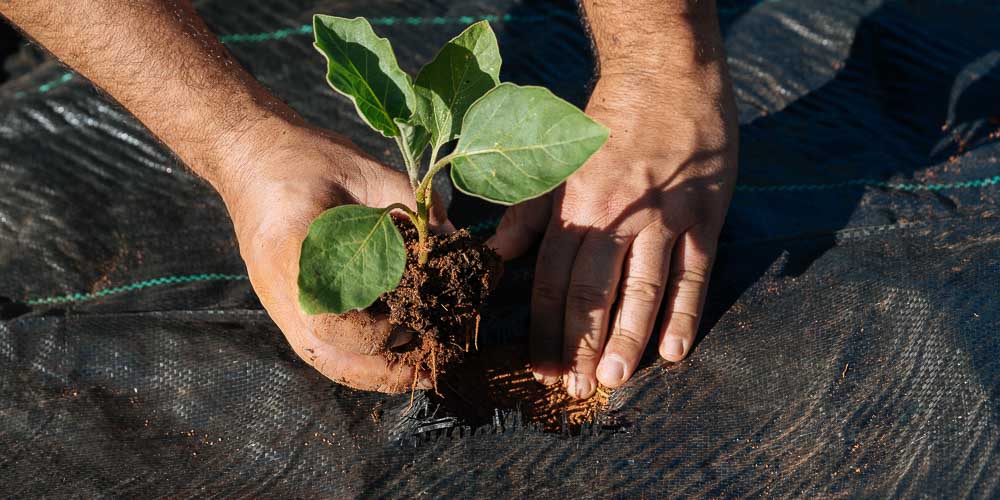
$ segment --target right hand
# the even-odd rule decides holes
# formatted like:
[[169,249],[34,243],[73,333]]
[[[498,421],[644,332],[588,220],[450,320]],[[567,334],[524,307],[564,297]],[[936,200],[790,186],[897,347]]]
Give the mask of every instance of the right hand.
[[[283,333],[296,354],[328,378],[354,388],[384,392],[402,392],[410,389],[416,378],[417,388],[432,388],[428,375],[373,354],[372,346],[383,349],[406,344],[412,337],[412,332],[395,328],[385,317],[376,318],[362,310],[339,315],[306,315],[299,306],[297,278],[301,245],[314,218],[330,207],[352,203],[381,208],[400,201],[413,209],[415,201],[407,176],[375,161],[345,139],[317,129],[281,124],[255,127],[255,132],[241,139],[227,172],[228,179],[220,189],[233,221],[242,256],[246,264],[252,285],[264,307]],[[444,217],[437,217],[437,228],[451,229]],[[269,144],[265,149],[258,149],[256,144]]]

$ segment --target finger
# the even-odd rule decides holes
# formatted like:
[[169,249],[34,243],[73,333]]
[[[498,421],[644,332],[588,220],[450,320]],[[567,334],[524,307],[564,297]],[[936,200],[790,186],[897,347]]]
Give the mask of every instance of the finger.
[[339,349],[365,355],[374,355],[408,343],[413,337],[412,331],[391,324],[385,316],[375,317],[359,311],[351,311],[338,315],[328,314],[308,315],[304,316],[304,323],[310,334],[321,342],[335,346]]
[[544,196],[518,204],[507,209],[496,230],[496,234],[487,241],[487,245],[494,249],[505,261],[521,256],[535,244],[545,231],[550,218],[551,206],[550,196]]
[[419,372],[412,366],[390,361],[381,356],[369,356],[340,350],[331,345],[319,343],[306,349],[304,357],[317,371],[334,381],[358,389],[389,393],[406,392],[412,388],[423,389],[433,389],[433,383],[429,378],[429,374]]
[[566,297],[565,321],[563,341],[563,357],[567,391],[570,395],[581,399],[590,397],[596,389],[596,369],[604,348],[612,303],[615,297],[622,271],[622,265],[633,238],[592,231],[585,239],[577,252]]
[[689,230],[681,236],[674,248],[670,273],[662,336],[659,347],[659,352],[662,357],[670,361],[680,361],[688,355],[695,339],[704,301],[706,296],[709,277],[716,247],[716,236],[693,230]]
[[565,230],[559,221],[553,219],[544,237],[539,251],[532,291],[530,313],[531,317],[529,343],[531,366],[535,379],[549,386],[557,382],[562,374],[562,347],[563,321],[566,299],[566,290],[569,284],[573,261],[582,240],[582,234]]
[[669,269],[670,255],[673,240],[668,232],[662,228],[650,228],[640,233],[633,242],[625,262],[619,295],[619,304],[609,337],[597,369],[597,378],[600,383],[611,388],[619,387],[632,376],[650,339],[663,298]]
[[[412,387],[416,378],[416,387],[420,389],[431,389],[433,385],[427,373],[416,371],[414,367],[391,363],[383,357],[371,356],[341,348],[313,334],[313,330],[307,323],[311,322],[297,310],[297,302],[293,302],[285,293],[279,291],[274,295],[262,295],[262,302],[269,314],[284,334],[297,355],[328,378],[342,384],[359,389],[383,392],[402,392]],[[323,337],[338,338],[333,332],[324,330]],[[320,321],[321,326],[332,327],[336,323]],[[340,337],[353,337],[349,331],[341,331]],[[330,318],[337,318],[332,315],[322,315]],[[387,341],[392,342],[391,335]]]

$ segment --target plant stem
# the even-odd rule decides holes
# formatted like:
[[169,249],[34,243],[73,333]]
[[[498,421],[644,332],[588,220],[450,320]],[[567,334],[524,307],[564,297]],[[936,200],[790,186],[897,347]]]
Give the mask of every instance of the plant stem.
[[429,165],[434,165],[436,164],[438,155],[440,150],[440,146],[438,145],[433,145],[431,149],[430,159],[429,161]]
[[428,226],[428,208],[427,204],[418,202],[417,207],[417,211],[415,212],[405,205],[401,203],[395,203],[386,208],[390,210],[398,209],[405,213],[417,230],[418,236],[418,262],[421,266],[427,262],[427,240],[429,235]]
[[417,188],[416,195],[418,204],[424,199],[429,199],[432,191],[432,181],[437,172],[450,163],[454,155],[450,154],[433,163]]
[[427,262],[429,255],[429,248],[427,244],[429,215],[433,198],[432,194],[433,184],[433,178],[437,172],[450,163],[453,155],[449,155],[439,160],[435,159],[438,151],[436,147],[431,153],[432,161],[430,168],[419,185],[415,187],[415,195],[417,207],[417,211],[414,223],[417,228],[419,241],[418,260],[418,264],[422,266]]
[[429,218],[429,202],[425,202],[417,201],[417,219],[416,226],[418,233],[418,265],[422,266],[427,263],[429,252],[428,238],[429,234],[428,226]]
[[397,209],[405,213],[410,220],[416,225],[416,220],[418,216],[416,212],[415,212],[407,206],[401,203],[394,203],[385,208],[388,210],[392,210]]
[[401,152],[410,182],[412,188],[416,189],[418,185],[419,169],[419,163],[415,161],[405,139],[401,135],[397,135],[395,138],[397,145]]

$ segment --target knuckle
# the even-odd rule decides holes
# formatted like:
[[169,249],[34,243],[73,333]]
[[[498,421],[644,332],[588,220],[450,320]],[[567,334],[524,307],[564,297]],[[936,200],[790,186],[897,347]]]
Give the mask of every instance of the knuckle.
[[566,362],[568,366],[577,366],[581,364],[596,364],[599,359],[602,352],[601,345],[592,337],[584,337],[576,344],[569,345],[564,348],[563,358]]
[[611,229],[606,236],[610,246],[618,246],[627,247],[631,244],[635,237],[636,231],[634,231],[630,224],[624,224],[622,225]]
[[689,307],[688,304],[699,300],[701,296],[701,291],[697,286],[693,286],[692,282],[677,282],[672,287],[670,292],[673,302],[675,312],[680,307]]
[[619,328],[612,336],[609,342],[608,350],[623,353],[633,354],[644,350],[647,342],[647,336],[633,329]]
[[643,200],[636,200],[636,196],[628,190],[613,192],[601,197],[597,202],[599,208],[599,212],[607,219],[616,219],[619,215],[624,214],[628,211],[631,205],[637,201],[641,204]]
[[662,281],[648,276],[636,275],[629,275],[624,281],[622,287],[622,300],[639,302],[645,304],[653,304],[659,300],[661,291],[664,285]]
[[582,211],[587,210],[593,205],[587,202],[587,190],[582,188],[579,181],[570,177],[566,183],[566,188],[563,194],[559,199],[559,204],[561,208],[560,213],[565,217],[569,217]]
[[675,322],[680,319],[684,319],[685,323],[677,323],[682,331],[679,333],[689,334],[693,334],[692,328],[688,328],[688,325],[696,325],[698,320],[698,316],[696,313],[686,310],[680,309],[676,309],[672,311],[670,321]]
[[694,285],[702,285],[707,283],[709,275],[707,268],[702,266],[696,267],[689,266],[682,269],[676,269],[671,274],[671,279],[675,282],[678,287]]
[[609,287],[602,285],[576,283],[570,285],[566,295],[566,301],[569,309],[591,309],[602,308],[609,303],[612,298],[612,292]]

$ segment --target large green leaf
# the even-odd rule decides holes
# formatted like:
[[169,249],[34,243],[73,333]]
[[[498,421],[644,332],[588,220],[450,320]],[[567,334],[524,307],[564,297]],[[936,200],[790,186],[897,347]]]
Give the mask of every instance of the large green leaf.
[[499,83],[501,60],[496,37],[488,22],[482,21],[470,26],[463,32],[443,46],[435,58],[420,71],[414,83],[417,97],[419,118],[431,134],[433,147],[437,148],[459,136],[463,118],[470,105]]
[[338,314],[370,306],[382,293],[393,290],[398,284],[405,268],[406,254],[404,242],[390,215],[391,209],[372,208],[359,205],[342,205],[325,211],[312,222],[301,249],[298,280],[300,305],[307,314],[332,313]]
[[313,22],[316,47],[328,60],[327,82],[337,91],[350,98],[354,103],[359,114],[372,128],[388,137],[396,137],[399,132],[394,119],[409,119],[416,105],[414,92],[408,75],[400,69],[389,41],[376,35],[368,21],[363,18],[349,19],[323,15],[314,15]]
[[602,146],[609,136],[608,129],[590,118],[573,105],[557,97],[545,88],[504,83],[490,91],[470,107],[463,123],[460,139],[453,153],[451,175],[453,182],[461,191],[499,204],[513,204],[539,196],[555,188],[586,162],[588,158]]

